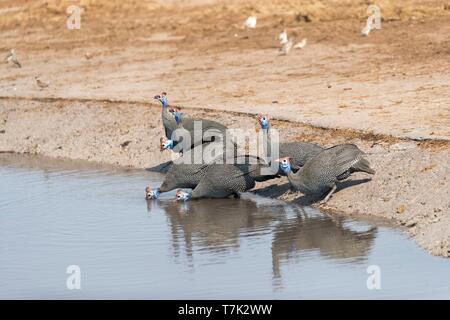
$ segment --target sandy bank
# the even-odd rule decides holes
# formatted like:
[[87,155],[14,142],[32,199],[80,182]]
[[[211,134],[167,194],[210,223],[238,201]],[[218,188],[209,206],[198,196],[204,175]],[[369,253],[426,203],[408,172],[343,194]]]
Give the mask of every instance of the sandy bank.
[[[450,168],[450,147],[448,141],[431,141],[419,142],[347,130],[332,130],[315,128],[308,125],[275,120],[273,125],[283,133],[282,139],[286,141],[300,139],[328,146],[345,142],[355,143],[368,153],[368,157],[377,173],[370,182],[365,175],[356,175],[341,185],[340,189],[322,209],[335,214],[372,216],[385,219],[398,226],[403,226],[415,241],[432,254],[450,257],[450,190],[449,186]],[[114,103],[91,101],[44,101],[21,99],[0,99],[0,152],[13,152],[79,159],[139,168],[149,168],[171,158],[168,152],[160,153],[158,147],[159,137],[163,134],[159,107],[147,104]],[[300,194],[289,193],[287,179],[281,178],[257,186],[255,192],[302,205],[316,205]],[[194,116],[217,119],[232,128],[255,128],[255,117],[215,111],[192,110],[186,109],[186,113]]]
[[[0,54],[14,47],[24,68],[16,68],[0,63],[0,97],[31,98],[109,99],[132,102],[148,102],[158,91],[167,90],[171,102],[194,108],[206,107],[219,111],[265,112],[278,118],[329,128],[353,129],[405,138],[450,140],[450,64],[450,8],[437,0],[378,1],[382,11],[382,29],[373,31],[368,38],[359,33],[367,17],[367,2],[352,0],[302,1],[217,1],[172,1],[162,10],[160,1],[85,0],[80,3],[85,9],[80,30],[68,30],[65,26],[67,0],[35,1],[18,6],[17,1],[7,0],[0,3],[0,8],[20,8],[1,17],[0,24]],[[287,57],[279,54],[278,34],[285,28],[294,39],[308,38],[304,50],[293,50]],[[251,14],[258,14],[258,27],[252,30],[241,29],[242,22]],[[35,74],[41,74],[42,79],[51,84],[42,91],[35,83]],[[176,7],[187,3],[203,5],[196,7]]]

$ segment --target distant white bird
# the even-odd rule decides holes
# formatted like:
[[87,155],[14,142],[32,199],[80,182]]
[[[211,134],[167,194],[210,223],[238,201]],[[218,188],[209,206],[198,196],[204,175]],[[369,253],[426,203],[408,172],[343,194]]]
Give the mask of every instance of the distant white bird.
[[361,31],[361,35],[364,36],[368,36],[373,27],[372,23],[372,19],[369,18],[367,21],[366,25],[365,26]]
[[49,83],[43,81],[40,77],[40,75],[38,75],[35,77],[36,83],[41,89],[47,88],[49,85]]
[[302,49],[305,47],[307,40],[306,38],[303,38],[302,41],[294,45],[294,40],[293,38],[289,38],[285,29],[279,35],[279,39],[281,47],[280,50],[282,54],[287,55],[292,48],[297,49]]
[[287,33],[285,28],[279,35],[280,44],[283,45],[288,42],[288,38]]
[[282,46],[280,50],[283,53],[281,54],[287,55],[291,49],[293,45],[293,43],[291,39],[288,39],[288,41],[286,43],[282,44]]
[[249,16],[246,20],[244,24],[246,26],[244,27],[251,28],[255,28],[257,23],[257,17],[255,16]]
[[7,56],[6,55],[5,61],[8,63],[14,63],[12,64],[19,68],[21,68],[22,67],[19,61],[18,60],[14,49],[11,49]]
[[298,43],[293,46],[294,49],[302,49],[306,46],[307,40],[306,38],[303,38],[301,42]]

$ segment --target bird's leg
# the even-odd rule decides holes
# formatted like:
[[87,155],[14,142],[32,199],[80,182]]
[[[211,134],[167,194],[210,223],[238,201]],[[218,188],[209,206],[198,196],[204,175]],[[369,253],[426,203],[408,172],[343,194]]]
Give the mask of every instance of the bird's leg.
[[297,190],[293,187],[295,186],[290,185],[289,188],[285,194],[286,195],[292,195],[297,193]]
[[240,199],[240,194],[238,193],[234,193],[233,196],[235,199]]
[[333,186],[326,196],[321,202],[320,200],[320,204],[324,204],[328,201],[332,194],[336,191],[337,187],[335,183]]

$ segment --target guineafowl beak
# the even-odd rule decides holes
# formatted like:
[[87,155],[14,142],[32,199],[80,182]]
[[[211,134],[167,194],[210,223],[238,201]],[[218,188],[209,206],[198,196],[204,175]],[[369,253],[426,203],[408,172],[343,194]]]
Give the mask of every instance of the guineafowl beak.
[[167,149],[172,149],[173,147],[173,140],[170,140],[164,137],[161,137],[160,140],[160,150],[161,152]]
[[163,107],[167,107],[168,105],[168,101],[166,97],[166,93],[164,91],[163,93],[159,95],[155,95],[154,98],[155,99],[161,102],[161,103]]
[[158,198],[160,193],[158,189],[154,190],[151,189],[151,187],[147,186],[145,190],[146,195],[146,199],[156,199]]
[[164,145],[166,141],[166,138],[165,137],[161,137],[160,140],[160,152],[163,152],[165,150],[165,146]]
[[280,158],[275,160],[275,162],[279,162],[280,169],[286,173],[288,173],[290,170],[291,172],[290,157],[283,157],[285,158]]
[[189,194],[180,190],[179,189],[176,193],[176,200],[179,201],[187,201],[189,198]]

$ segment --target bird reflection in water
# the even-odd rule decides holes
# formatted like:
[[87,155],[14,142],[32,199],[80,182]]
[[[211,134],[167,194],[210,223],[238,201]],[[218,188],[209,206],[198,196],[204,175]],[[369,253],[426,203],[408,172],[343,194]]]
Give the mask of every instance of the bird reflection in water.
[[314,213],[307,214],[314,209],[299,207],[295,209],[302,210],[302,214],[298,214],[294,217],[284,220],[273,229],[272,248],[272,266],[274,283],[275,287],[282,287],[282,279],[281,268],[283,264],[296,263],[303,255],[307,255],[313,253],[318,253],[323,258],[354,263],[364,264],[372,246],[377,233],[377,227],[370,227],[360,231],[353,230],[350,224],[346,224],[346,220],[341,218],[333,218],[326,215]]
[[376,227],[371,227],[361,231],[352,230],[351,225],[345,223],[346,219],[334,219],[326,215],[319,213],[313,209],[289,205],[283,205],[276,201],[265,200],[244,199],[206,199],[199,201],[183,202],[161,201],[150,201],[150,206],[157,205],[164,211],[168,219],[172,240],[173,255],[177,258],[187,258],[190,268],[194,269],[193,258],[196,251],[211,254],[211,261],[222,263],[240,248],[240,239],[271,234],[272,273],[275,290],[283,290],[281,266],[297,262],[302,256],[314,252],[327,259],[340,260],[347,260],[353,263],[364,263],[372,246],[377,233]]

